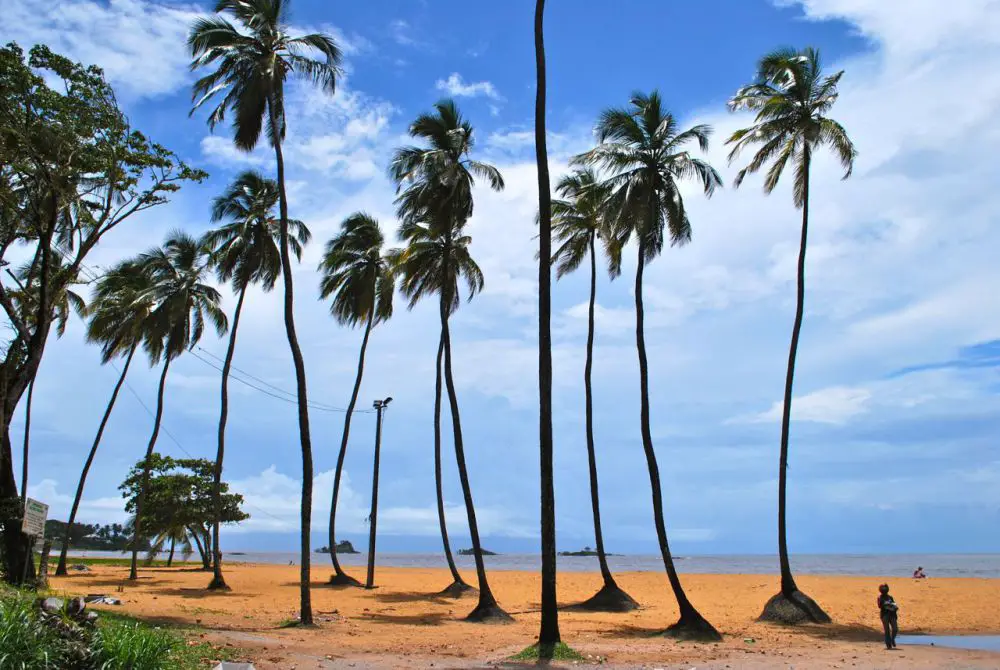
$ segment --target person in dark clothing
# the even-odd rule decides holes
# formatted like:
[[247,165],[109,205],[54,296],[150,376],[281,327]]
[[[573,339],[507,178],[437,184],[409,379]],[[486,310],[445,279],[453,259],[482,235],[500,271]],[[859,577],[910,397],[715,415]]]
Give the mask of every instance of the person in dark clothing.
[[884,631],[886,648],[891,650],[896,648],[896,637],[898,633],[898,606],[891,595],[889,595],[889,588],[887,584],[882,584],[879,588],[880,593],[877,602]]

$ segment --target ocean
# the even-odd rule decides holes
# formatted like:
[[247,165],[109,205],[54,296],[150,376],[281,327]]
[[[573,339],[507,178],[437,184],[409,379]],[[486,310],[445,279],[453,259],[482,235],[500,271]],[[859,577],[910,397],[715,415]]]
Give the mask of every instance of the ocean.
[[[811,574],[909,578],[916,567],[921,566],[929,577],[1000,578],[1000,554],[893,554],[887,555],[832,554],[828,555],[792,555],[791,560],[794,574]],[[778,574],[778,557],[771,555],[693,555],[675,557],[677,569],[681,574]],[[376,565],[384,567],[447,568],[442,554],[379,553]],[[617,572],[656,572],[664,569],[661,557],[654,555],[616,555],[608,557],[610,568]],[[486,557],[487,568],[493,570],[540,571],[540,556],[530,554],[502,554]],[[276,564],[299,564],[298,552],[249,552],[224,552],[224,560],[230,562]],[[598,571],[596,557],[572,557],[560,556],[557,563],[560,571]],[[366,554],[339,554],[341,565],[359,567],[366,565]],[[456,562],[461,569],[474,570],[473,557],[455,555]],[[73,551],[72,556],[122,556],[118,552]],[[313,553],[312,564],[318,567],[330,566],[328,555]]]

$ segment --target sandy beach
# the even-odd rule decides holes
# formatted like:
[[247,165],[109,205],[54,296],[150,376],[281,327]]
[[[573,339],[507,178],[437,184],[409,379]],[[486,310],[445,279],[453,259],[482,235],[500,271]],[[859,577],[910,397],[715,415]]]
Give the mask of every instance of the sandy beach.
[[[480,667],[500,662],[534,642],[538,625],[539,574],[529,572],[491,571],[491,585],[502,606],[516,618],[514,624],[483,626],[461,621],[475,603],[473,594],[457,600],[434,595],[450,582],[446,569],[379,568],[376,591],[325,586],[331,568],[323,562],[314,568],[313,606],[318,625],[317,629],[281,628],[281,624],[298,616],[298,567],[230,564],[225,568],[230,593],[209,593],[203,589],[211,576],[191,566],[142,569],[137,585],[126,583],[127,567],[93,566],[92,572],[51,579],[51,588],[71,594],[108,593],[124,601],[119,610],[145,619],[194,627],[207,639],[244,648],[258,668]],[[763,603],[777,590],[778,578],[770,575],[686,575],[681,578],[693,602],[725,637],[720,644],[679,643],[656,635],[675,620],[677,612],[663,573],[624,573],[617,576],[620,585],[642,604],[641,610],[625,614],[563,612],[559,618],[563,640],[604,667],[695,668],[1000,668],[1000,653],[911,647],[890,653],[884,649],[875,601],[880,578],[802,576],[799,586],[823,605],[835,621],[834,625],[785,628],[755,622]],[[900,604],[901,634],[1000,634],[1000,579],[930,579],[923,581],[896,578],[887,580]],[[598,574],[565,572],[559,576],[560,603],[571,604],[590,596],[601,585]],[[465,576],[474,585],[474,573]]]

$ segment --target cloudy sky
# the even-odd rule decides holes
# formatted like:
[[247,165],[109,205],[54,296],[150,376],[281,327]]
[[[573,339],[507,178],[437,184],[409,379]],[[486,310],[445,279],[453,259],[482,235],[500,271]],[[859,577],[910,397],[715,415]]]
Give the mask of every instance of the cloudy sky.
[[[724,175],[728,187],[708,201],[692,187],[685,194],[695,233],[692,245],[666,251],[647,271],[646,298],[654,438],[664,481],[666,517],[677,551],[688,553],[773,552],[780,400],[792,317],[799,218],[785,186],[765,198],[757,178],[735,191],[722,140],[749,119],[728,114],[724,102],[753,72],[756,58],[776,45],[817,46],[830,70],[846,69],[836,113],[861,151],[853,179],[842,183],[834,160],[822,156],[815,164],[806,315],[796,379],[790,462],[790,545],[794,552],[1000,551],[1000,265],[1000,200],[995,156],[1000,152],[1000,4],[994,0],[738,0],[622,1],[551,2],[547,10],[550,152],[557,175],[572,154],[591,146],[593,122],[602,108],[626,104],[630,91],[658,88],[683,124],[708,123],[716,128],[708,158]],[[346,405],[361,333],[338,327],[318,299],[316,264],[323,244],[347,214],[365,209],[394,232],[393,191],[384,170],[409,121],[442,97],[453,96],[476,127],[478,157],[498,164],[508,184],[503,194],[477,192],[472,249],[486,276],[486,290],[453,318],[455,368],[474,495],[487,546],[506,551],[536,550],[538,517],[535,288],[532,3],[387,0],[367,3],[296,0],[292,19],[295,30],[324,30],[336,36],[346,53],[346,74],[333,98],[299,84],[290,88],[287,156],[291,214],[309,224],[316,238],[296,272],[296,314],[312,399],[334,409]],[[269,151],[239,154],[223,128],[211,135],[200,115],[188,118],[191,81],[184,41],[190,24],[209,4],[137,0],[5,0],[0,40],[37,43],[104,68],[133,124],[212,177],[116,231],[90,259],[96,269],[144,249],[178,226],[196,234],[207,228],[210,200],[243,168],[273,169]],[[438,331],[433,304],[407,311],[400,300],[394,319],[374,332],[360,407],[388,394],[395,398],[385,421],[379,530],[386,550],[438,550],[432,464],[433,367]],[[607,540],[610,550],[643,552],[655,549],[647,475],[639,437],[631,259],[621,281],[599,280],[595,374],[596,432]],[[225,534],[227,548],[294,549],[301,468],[294,406],[236,382],[231,387],[226,476],[246,497],[251,520]],[[38,379],[32,427],[31,495],[53,505],[52,516],[65,518],[78,473],[117,374],[86,345],[78,322],[48,347]],[[558,544],[567,550],[592,543],[584,446],[582,371],[586,329],[587,276],[562,279],[553,291]],[[95,522],[123,518],[117,484],[146,446],[157,373],[141,363],[133,368],[90,477],[80,519]],[[213,456],[219,374],[207,363],[224,354],[224,343],[211,335],[171,368],[161,450],[172,455]],[[244,311],[235,366],[279,389],[295,388],[281,317],[281,291],[253,294]],[[375,416],[356,415],[347,462],[341,526],[352,540],[364,534]],[[322,543],[342,413],[312,412],[316,470],[315,541]],[[450,530],[463,546],[467,534],[454,460],[445,459]],[[19,419],[11,432],[16,445],[24,428]]]

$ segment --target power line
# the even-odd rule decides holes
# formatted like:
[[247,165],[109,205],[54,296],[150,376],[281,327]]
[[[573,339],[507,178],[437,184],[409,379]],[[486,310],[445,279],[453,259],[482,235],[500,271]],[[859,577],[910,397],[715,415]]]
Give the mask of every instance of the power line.
[[[160,428],[181,451],[191,459],[196,459],[169,431],[163,424],[162,419],[160,423]],[[146,404],[126,379],[125,385],[142,407],[155,419],[155,415]],[[244,498],[244,502],[247,506],[256,511],[279,521],[284,521],[284,520],[248,502]],[[118,371],[114,361],[110,361],[111,365]]]
[[[292,404],[298,404],[297,396],[272,385],[231,365],[231,371],[230,376],[234,379],[249,387],[259,391],[273,398]],[[331,413],[346,413],[346,409],[309,401],[308,408]],[[237,372],[261,383],[288,397],[283,396],[255,385],[243,379],[238,375],[232,374],[232,370]],[[217,371],[221,372],[222,368],[202,357],[192,350],[191,355]],[[374,410],[354,410],[354,413],[365,414],[373,413]],[[200,350],[214,358],[219,358],[198,345]]]

